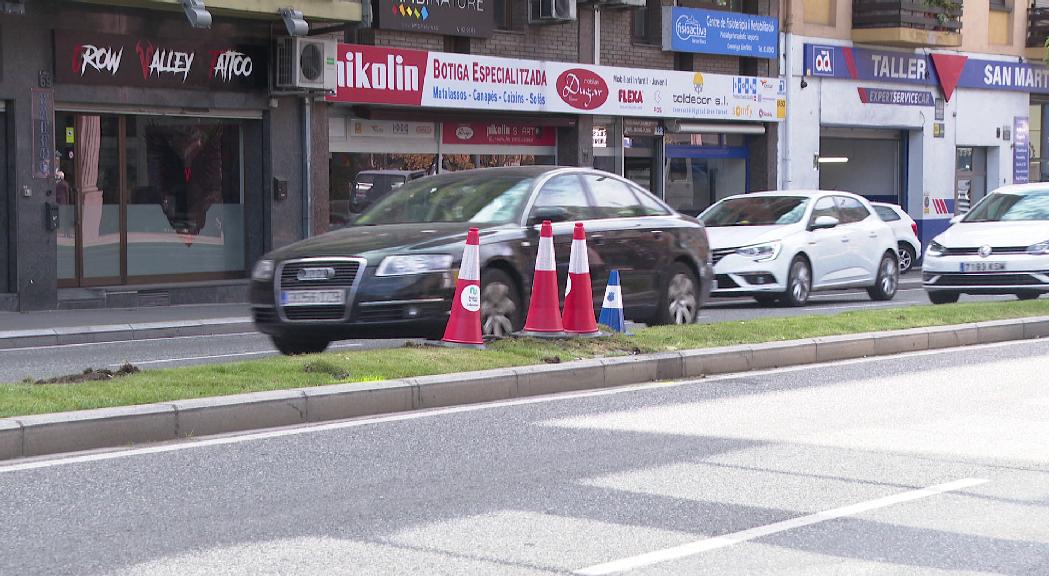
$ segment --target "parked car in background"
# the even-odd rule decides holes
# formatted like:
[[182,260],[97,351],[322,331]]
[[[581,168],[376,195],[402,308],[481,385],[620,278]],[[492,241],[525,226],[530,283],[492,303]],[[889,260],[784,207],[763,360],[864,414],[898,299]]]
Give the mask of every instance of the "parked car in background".
[[1042,293],[1049,293],[1049,183],[1038,183],[1003,187],[984,197],[966,215],[952,218],[953,225],[928,244],[923,265],[923,284],[932,303],[939,304],[956,302],[961,294],[1013,294],[1022,300],[1038,298]]
[[355,213],[361,213],[380,198],[401,186],[406,182],[420,178],[427,174],[424,170],[366,170],[358,173],[353,182],[351,191],[350,210]]
[[279,351],[289,354],[323,351],[332,340],[359,337],[433,337],[444,333],[468,227],[479,227],[483,332],[500,337],[522,328],[529,297],[542,220],[554,221],[556,262],[563,295],[567,274],[574,222],[585,223],[595,306],[599,307],[610,270],[619,268],[626,318],[657,324],[694,322],[708,294],[713,278],[706,232],[698,220],[679,214],[629,180],[591,169],[535,166],[472,170],[436,175],[408,182],[374,203],[348,227],[272,251],[257,262],[252,273],[251,300],[256,327],[271,337]]
[[734,196],[721,200],[702,213],[699,218],[706,226],[713,256],[715,279],[714,296],[752,296],[761,304],[779,303],[790,306],[804,306],[812,291],[864,287],[873,300],[891,300],[898,289],[899,271],[896,239],[890,227],[873,214],[873,209],[864,198],[850,193],[830,191],[775,191]]
[[902,274],[908,272],[917,264],[922,254],[921,242],[918,238],[918,225],[900,206],[886,203],[870,202],[876,214],[891,227],[897,240],[900,270]]

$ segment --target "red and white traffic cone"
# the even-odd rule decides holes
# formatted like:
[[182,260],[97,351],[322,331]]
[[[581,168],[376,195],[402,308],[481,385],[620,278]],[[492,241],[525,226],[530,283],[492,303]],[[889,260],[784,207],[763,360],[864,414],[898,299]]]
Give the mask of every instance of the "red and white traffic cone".
[[560,312],[552,226],[550,221],[543,221],[541,231],[529,308],[524,330],[519,334],[527,336],[552,337],[563,336],[564,332]]
[[452,345],[471,347],[483,347],[484,343],[482,335],[481,320],[481,301],[479,259],[479,234],[477,228],[470,228],[467,235],[466,245],[459,272],[450,316],[442,342]]
[[600,333],[596,323],[584,225],[580,223],[576,223],[574,228],[563,316],[563,325],[565,332],[574,335],[596,335]]

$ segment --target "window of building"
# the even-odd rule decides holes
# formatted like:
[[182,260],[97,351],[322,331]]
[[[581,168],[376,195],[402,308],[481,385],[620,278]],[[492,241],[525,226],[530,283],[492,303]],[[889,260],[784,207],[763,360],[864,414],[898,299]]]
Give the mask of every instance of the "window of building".
[[632,39],[637,43],[656,44],[660,42],[661,29],[661,2],[658,0],[648,0],[647,6],[641,7],[637,7],[632,10],[633,15],[632,20]]
[[495,28],[499,30],[513,30],[513,17],[512,13],[511,0],[494,0],[493,8],[495,23]]

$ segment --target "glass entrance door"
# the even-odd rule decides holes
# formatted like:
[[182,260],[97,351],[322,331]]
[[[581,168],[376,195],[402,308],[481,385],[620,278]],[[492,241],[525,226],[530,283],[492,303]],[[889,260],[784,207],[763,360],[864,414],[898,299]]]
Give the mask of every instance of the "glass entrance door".
[[56,174],[55,199],[59,206],[58,252],[58,276],[60,286],[89,286],[121,283],[124,273],[123,225],[120,135],[122,120],[119,116],[109,115],[58,113],[56,120],[60,171]]

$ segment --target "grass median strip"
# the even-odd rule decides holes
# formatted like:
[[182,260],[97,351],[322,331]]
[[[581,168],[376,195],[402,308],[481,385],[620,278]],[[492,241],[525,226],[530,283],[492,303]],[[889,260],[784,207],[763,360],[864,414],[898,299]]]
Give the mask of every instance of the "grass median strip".
[[6,417],[159,402],[251,392],[317,386],[345,382],[361,382],[566,361],[578,359],[703,348],[858,333],[1049,315],[1049,299],[1021,302],[968,303],[940,306],[926,306],[850,312],[840,314],[787,317],[684,326],[669,326],[641,329],[633,336],[555,341],[528,339],[497,341],[484,351],[423,346],[361,351],[338,351],[299,357],[276,357],[225,364],[143,371],[114,379],[70,384],[0,384],[0,417]]

